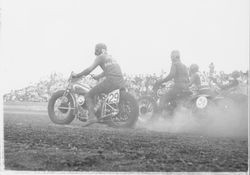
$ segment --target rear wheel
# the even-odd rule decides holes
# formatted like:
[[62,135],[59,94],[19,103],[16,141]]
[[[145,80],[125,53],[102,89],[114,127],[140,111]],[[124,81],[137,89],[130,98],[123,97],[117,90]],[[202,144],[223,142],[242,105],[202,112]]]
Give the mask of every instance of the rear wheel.
[[74,102],[72,97],[69,93],[67,96],[64,96],[64,90],[60,90],[60,91],[55,92],[51,97],[48,103],[48,111],[49,117],[53,123],[58,124],[68,124],[72,122],[75,117],[74,112]]
[[[118,108],[119,110],[118,114],[110,118],[109,119],[107,122],[108,125],[112,127],[121,128],[129,128],[134,126],[138,119],[139,111],[139,110],[138,104],[135,98],[130,94],[126,92],[121,92],[120,95],[120,99]],[[108,111],[103,111],[103,114],[107,112]]]

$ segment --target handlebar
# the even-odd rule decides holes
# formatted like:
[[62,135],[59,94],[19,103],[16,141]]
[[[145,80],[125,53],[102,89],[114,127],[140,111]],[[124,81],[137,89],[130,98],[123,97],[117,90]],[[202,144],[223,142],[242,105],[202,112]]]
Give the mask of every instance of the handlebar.
[[71,83],[73,79],[77,79],[75,78],[73,78],[74,71],[73,73],[73,70],[70,74],[68,81],[70,83]]
[[[77,81],[85,77],[86,77],[88,76],[83,76],[79,78],[74,78],[73,77],[74,72],[72,70],[68,79],[69,84],[71,82],[72,82],[73,79],[76,81]],[[94,74],[89,74],[89,75],[93,80],[94,78]]]
[[91,78],[95,79],[94,78],[95,75],[94,74],[88,74],[92,77]]

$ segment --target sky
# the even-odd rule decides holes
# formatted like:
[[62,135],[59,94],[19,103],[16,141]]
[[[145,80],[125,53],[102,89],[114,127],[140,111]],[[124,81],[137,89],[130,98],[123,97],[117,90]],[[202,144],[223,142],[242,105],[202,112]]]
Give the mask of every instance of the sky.
[[[172,50],[180,50],[182,62],[188,66],[193,63],[199,64],[201,70],[207,71],[209,63],[214,62],[216,70],[228,73],[234,70],[247,70],[249,65],[249,0],[243,0],[1,0],[1,63],[0,67],[2,79],[1,90],[5,93],[13,89],[18,89],[39,81],[43,77],[47,76],[52,72],[62,73],[66,78],[71,71],[78,73],[91,64],[94,59],[94,47],[96,43],[103,42],[108,46],[108,51],[119,63],[124,73],[131,74],[158,74],[163,70],[168,72],[171,65],[170,54]],[[98,73],[102,70],[98,69],[93,73]]]

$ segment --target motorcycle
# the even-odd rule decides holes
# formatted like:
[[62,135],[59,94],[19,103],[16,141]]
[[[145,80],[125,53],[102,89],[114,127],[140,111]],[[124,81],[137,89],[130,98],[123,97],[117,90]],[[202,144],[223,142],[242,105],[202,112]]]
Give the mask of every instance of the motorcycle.
[[211,85],[211,86],[217,93],[221,100],[219,101],[220,103],[220,107],[221,105],[224,109],[225,110],[232,108],[237,109],[237,108],[241,108],[241,110],[247,110],[248,102],[248,97],[247,93],[241,92],[241,88],[240,84],[236,85],[226,89],[222,88],[221,87],[217,82],[213,82]]
[[171,87],[172,89],[173,83],[173,81],[168,81],[170,82],[164,83],[161,85],[156,89],[155,90],[152,86],[151,89],[152,89],[150,94],[146,95],[141,96],[138,100],[139,108],[139,118],[137,118],[141,121],[146,121],[150,118],[151,118],[153,114],[157,111],[158,106],[160,97],[164,94],[168,92]]
[[[58,92],[53,93],[48,103],[48,111],[49,117],[53,123],[62,125],[66,124],[70,124],[75,118],[83,122],[87,122],[89,118],[85,96],[87,92],[91,89],[91,86],[86,83],[79,83],[78,80],[72,78],[73,72],[71,72],[66,89],[57,91]],[[127,92],[125,88],[121,88],[113,91],[108,94],[101,94],[95,97],[95,113],[98,119],[98,123],[106,124],[111,127],[122,128],[133,127],[137,121],[139,113],[139,109],[138,104],[135,98]]]
[[[167,116],[169,117],[173,116],[174,113],[177,108],[181,106],[191,110],[192,114],[196,116],[200,116],[206,114],[207,111],[210,105],[211,106],[216,105],[217,101],[218,101],[222,98],[224,98],[217,95],[220,94],[213,89],[212,89],[208,86],[203,86],[202,88],[198,89],[190,88],[178,94],[176,99],[174,101],[170,101],[169,103],[164,105],[164,111],[167,112]],[[159,100],[162,95],[167,93],[174,85],[174,81],[170,81],[157,88],[153,88],[153,92],[149,95],[141,97],[138,99],[139,107],[139,121],[145,122],[154,118],[154,114],[158,112],[162,112],[163,111],[159,111],[158,107],[159,103]]]

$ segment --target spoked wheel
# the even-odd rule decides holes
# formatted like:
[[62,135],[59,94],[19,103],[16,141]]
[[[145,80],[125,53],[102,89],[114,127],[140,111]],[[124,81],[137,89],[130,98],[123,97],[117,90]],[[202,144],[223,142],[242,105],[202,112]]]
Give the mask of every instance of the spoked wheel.
[[62,91],[57,91],[57,92],[53,94],[49,101],[48,106],[48,113],[51,120],[53,122],[57,124],[68,124],[72,122],[75,116],[74,115],[74,102],[70,94],[69,94],[66,96],[64,96],[64,90],[60,90]]
[[208,117],[210,116],[208,115],[211,115],[212,110],[214,110],[216,105],[212,100],[204,96],[200,96],[202,97],[198,97],[194,102],[192,106],[192,114],[196,117],[200,119],[204,119]]
[[[124,92],[120,94],[121,96],[118,108],[118,114],[117,114],[112,117],[111,116],[107,122],[108,126],[122,128],[133,127],[136,122],[138,118],[139,112],[139,110],[137,102],[134,98],[133,96],[126,92]],[[108,106],[107,104],[106,111],[108,110]]]
[[142,122],[145,122],[151,119],[157,107],[157,105],[155,101],[152,97],[146,96],[145,97],[141,97],[138,101],[139,107],[139,115],[138,120]]

